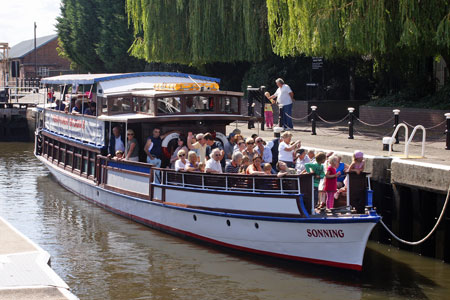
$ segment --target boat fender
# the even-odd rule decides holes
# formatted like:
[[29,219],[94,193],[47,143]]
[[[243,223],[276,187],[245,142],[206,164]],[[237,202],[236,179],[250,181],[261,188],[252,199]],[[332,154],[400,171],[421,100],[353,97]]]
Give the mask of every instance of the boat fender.
[[179,135],[179,134],[175,132],[168,135],[163,139],[162,144],[162,152],[164,157],[169,158],[171,157],[171,154],[167,148],[170,141],[174,139],[178,139]]

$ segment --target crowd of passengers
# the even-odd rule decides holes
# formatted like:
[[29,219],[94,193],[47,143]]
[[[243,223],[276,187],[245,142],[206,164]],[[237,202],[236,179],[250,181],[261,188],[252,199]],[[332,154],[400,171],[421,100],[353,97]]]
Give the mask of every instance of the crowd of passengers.
[[[72,98],[70,102],[66,104],[59,99],[55,99],[53,89],[48,92],[48,100],[51,104],[54,101],[55,105],[53,109],[67,113],[78,114],[82,114],[87,115],[96,116],[97,112],[96,111],[96,105],[95,101],[93,101],[92,97],[92,93],[87,92],[82,95],[77,95],[77,97]],[[82,96],[82,99],[77,98]],[[82,100],[85,99],[85,101]]]
[[[283,132],[279,137],[267,142],[255,133],[250,137],[244,138],[239,129],[235,129],[228,137],[228,142],[224,146],[214,138],[212,133],[199,133],[194,136],[190,131],[187,136],[179,135],[176,146],[170,158],[168,168],[183,172],[228,173],[265,176],[275,174],[279,177],[310,173],[314,174],[314,191],[317,208],[334,208],[334,200],[346,194],[348,181],[346,173],[351,172],[362,173],[365,167],[364,154],[360,151],[354,151],[353,162],[349,165],[342,162],[339,155],[321,152],[317,153],[312,149],[306,150],[301,147],[301,141],[292,141],[292,133],[288,131]],[[122,140],[120,127],[113,127],[108,149],[108,155],[113,159],[139,161],[139,144],[132,129],[128,129],[127,134],[127,144]],[[162,141],[169,133],[162,135],[160,128],[154,128],[151,136],[147,138],[143,149],[146,155],[146,162],[160,168],[163,157]]]

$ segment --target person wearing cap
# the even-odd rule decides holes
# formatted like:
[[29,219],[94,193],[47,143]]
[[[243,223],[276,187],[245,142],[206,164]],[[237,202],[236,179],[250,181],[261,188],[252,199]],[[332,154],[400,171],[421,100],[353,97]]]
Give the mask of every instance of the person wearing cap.
[[272,95],[265,93],[266,97],[270,100],[277,99],[277,103],[280,109],[281,122],[280,126],[286,129],[292,129],[293,127],[291,115],[292,115],[292,106],[294,98],[294,95],[290,87],[286,84],[285,84],[283,79],[279,78],[275,81],[278,87],[277,91]]
[[268,148],[271,149],[272,156],[272,160],[271,165],[272,165],[272,169],[276,169],[276,165],[278,160],[278,153],[279,155],[278,149],[280,142],[281,144],[282,139],[280,135],[278,135],[282,132],[283,128],[279,127],[274,127],[274,133],[279,137],[277,137],[271,141],[268,142],[267,145]]
[[348,172],[355,172],[359,175],[360,173],[364,171],[365,166],[364,155],[362,151],[356,150],[353,155],[353,161],[351,165],[349,167]]

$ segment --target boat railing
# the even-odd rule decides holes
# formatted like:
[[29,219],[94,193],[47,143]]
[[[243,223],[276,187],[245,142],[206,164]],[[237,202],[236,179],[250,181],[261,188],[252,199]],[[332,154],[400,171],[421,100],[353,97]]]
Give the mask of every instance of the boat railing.
[[192,172],[177,171],[168,169],[156,168],[152,168],[153,175],[153,183],[174,186],[206,190],[233,191],[253,193],[286,194],[302,194],[302,182],[307,178],[312,176],[310,174],[298,175],[292,175],[280,177],[273,175],[258,175],[254,176],[250,175],[225,173],[219,174]]
[[[289,175],[278,177],[274,175],[250,175],[223,173],[217,174],[177,171],[171,169],[157,168],[145,163],[111,159],[103,156],[97,156],[98,172],[97,176],[98,184],[115,189],[125,190],[143,196],[147,199],[153,199],[152,190],[149,186],[156,186],[178,188],[189,190],[197,190],[224,193],[234,193],[252,195],[265,195],[279,197],[299,197],[304,205],[305,211],[314,213],[314,207],[317,202],[314,198],[313,185],[313,174]],[[335,207],[345,206],[353,208],[359,213],[363,213],[367,204],[368,188],[367,172],[362,174],[348,173],[348,189],[343,199],[335,201]],[[121,174],[119,178],[117,171]]]

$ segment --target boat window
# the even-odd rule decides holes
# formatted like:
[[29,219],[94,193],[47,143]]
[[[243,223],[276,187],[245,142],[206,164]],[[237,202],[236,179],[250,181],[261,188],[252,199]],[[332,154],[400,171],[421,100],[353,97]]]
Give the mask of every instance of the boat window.
[[140,97],[133,97],[133,111],[135,112],[139,112],[151,114],[154,114],[154,102],[152,98]]
[[100,110],[100,114],[104,114],[107,115],[108,113],[107,99],[105,98],[100,98],[101,107]]
[[167,97],[163,98],[157,98],[157,106],[158,114],[163,114],[161,115],[168,114],[175,114],[180,113],[181,109],[181,102],[180,97]]
[[108,98],[108,112],[114,114],[128,112],[132,112],[132,102],[131,98],[119,97],[115,98]]
[[73,168],[77,170],[81,170],[81,156],[80,149],[76,148],[75,147],[74,156],[74,161]]
[[94,177],[95,173],[95,154],[94,152],[90,152],[89,155],[89,175],[93,175]]
[[66,155],[66,165],[71,167],[73,163],[73,154],[74,148],[75,147],[67,145],[69,146],[67,146]]
[[219,101],[220,108],[220,112],[226,113],[237,114],[239,113],[239,101],[238,97],[226,96],[220,98],[220,103]]
[[198,112],[203,112],[214,111],[214,97],[212,96],[194,96],[192,97],[186,97],[186,112],[190,112],[188,110],[188,102],[190,105],[190,101],[194,102],[193,103],[194,110],[190,109],[193,113],[193,111]]
[[88,164],[89,156],[88,158],[89,153],[90,152],[86,150],[82,150],[82,166],[81,173],[82,173],[86,174],[88,170]]
[[63,164],[65,163],[65,149],[66,145],[62,143],[60,143],[59,150],[59,159],[58,161]]

